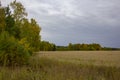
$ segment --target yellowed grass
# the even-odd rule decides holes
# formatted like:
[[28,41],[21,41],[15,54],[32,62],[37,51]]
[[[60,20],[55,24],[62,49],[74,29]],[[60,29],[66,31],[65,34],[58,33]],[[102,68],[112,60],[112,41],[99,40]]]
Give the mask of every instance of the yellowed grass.
[[46,57],[48,58],[57,60],[62,61],[70,62],[80,64],[88,64],[97,65],[112,66],[120,67],[120,51],[53,51],[55,52],[51,51],[47,51],[49,52],[39,52],[39,56],[42,57]]

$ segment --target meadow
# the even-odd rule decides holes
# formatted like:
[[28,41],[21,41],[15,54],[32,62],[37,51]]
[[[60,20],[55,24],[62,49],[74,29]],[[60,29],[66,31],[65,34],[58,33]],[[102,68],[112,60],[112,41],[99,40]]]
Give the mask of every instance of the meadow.
[[28,64],[23,66],[5,67],[0,67],[0,80],[120,80],[120,51],[50,51],[46,52],[39,52],[29,60]]
[[45,51],[43,52],[39,52],[39,57],[43,57],[51,59],[54,59],[60,61],[73,63],[80,64],[96,65],[101,66],[99,65],[104,66],[111,66],[120,67],[120,51],[50,51],[52,52],[48,51],[49,52]]

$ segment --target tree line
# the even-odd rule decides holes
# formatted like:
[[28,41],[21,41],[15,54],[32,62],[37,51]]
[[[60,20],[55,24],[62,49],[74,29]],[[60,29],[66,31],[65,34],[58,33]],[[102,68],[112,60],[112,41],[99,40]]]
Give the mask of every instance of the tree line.
[[96,43],[90,44],[86,44],[82,43],[84,44],[77,43],[79,44],[75,44],[69,43],[68,46],[59,46],[58,45],[57,50],[61,50],[62,52],[62,50],[67,51],[67,50],[72,51],[81,51],[86,50],[84,51],[89,50],[93,51],[96,50],[102,50],[102,49],[101,45]]
[[120,50],[120,48],[104,47],[103,48],[100,44],[96,43],[87,44],[83,43],[82,44],[78,43],[74,44],[70,43],[66,46],[56,46],[56,51],[109,51],[113,50],[111,51],[115,50],[113,51]]
[[70,50],[101,50],[102,49],[101,45],[96,43],[88,44],[83,44],[85,43],[81,44],[75,44],[69,43],[68,48]]
[[102,51],[100,50],[105,51],[105,50],[108,51],[115,50],[113,51],[118,50],[120,50],[120,48],[116,48],[106,47],[102,47],[101,45],[97,43],[87,44],[84,43],[80,44],[81,43],[74,44],[70,43],[66,46],[58,46],[53,43],[51,43],[47,41],[42,41],[40,42],[40,46],[39,50],[42,51]]

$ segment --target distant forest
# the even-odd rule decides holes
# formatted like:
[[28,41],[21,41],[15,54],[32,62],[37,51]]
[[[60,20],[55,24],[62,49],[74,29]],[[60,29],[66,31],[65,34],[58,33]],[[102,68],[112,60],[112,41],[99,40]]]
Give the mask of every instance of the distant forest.
[[70,43],[66,46],[57,46],[54,44],[46,41],[42,41],[40,47],[40,51],[94,51],[107,50],[120,50],[120,48],[115,48],[107,47],[103,47],[99,44],[98,43],[86,44],[85,43],[79,44],[81,43],[74,44]]

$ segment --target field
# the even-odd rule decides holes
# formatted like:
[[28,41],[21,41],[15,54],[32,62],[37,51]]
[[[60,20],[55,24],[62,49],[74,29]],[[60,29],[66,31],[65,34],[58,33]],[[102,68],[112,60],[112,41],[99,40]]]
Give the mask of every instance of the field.
[[54,51],[56,52],[38,52],[41,54],[38,56],[42,57],[46,57],[52,59],[58,60],[61,61],[74,63],[81,64],[96,65],[107,66],[111,66],[120,67],[120,51],[60,51],[62,52],[58,51]]
[[12,67],[0,67],[0,80],[120,80],[120,51],[59,51],[54,51],[56,52],[50,51],[52,52],[39,52],[29,60],[28,65]]

